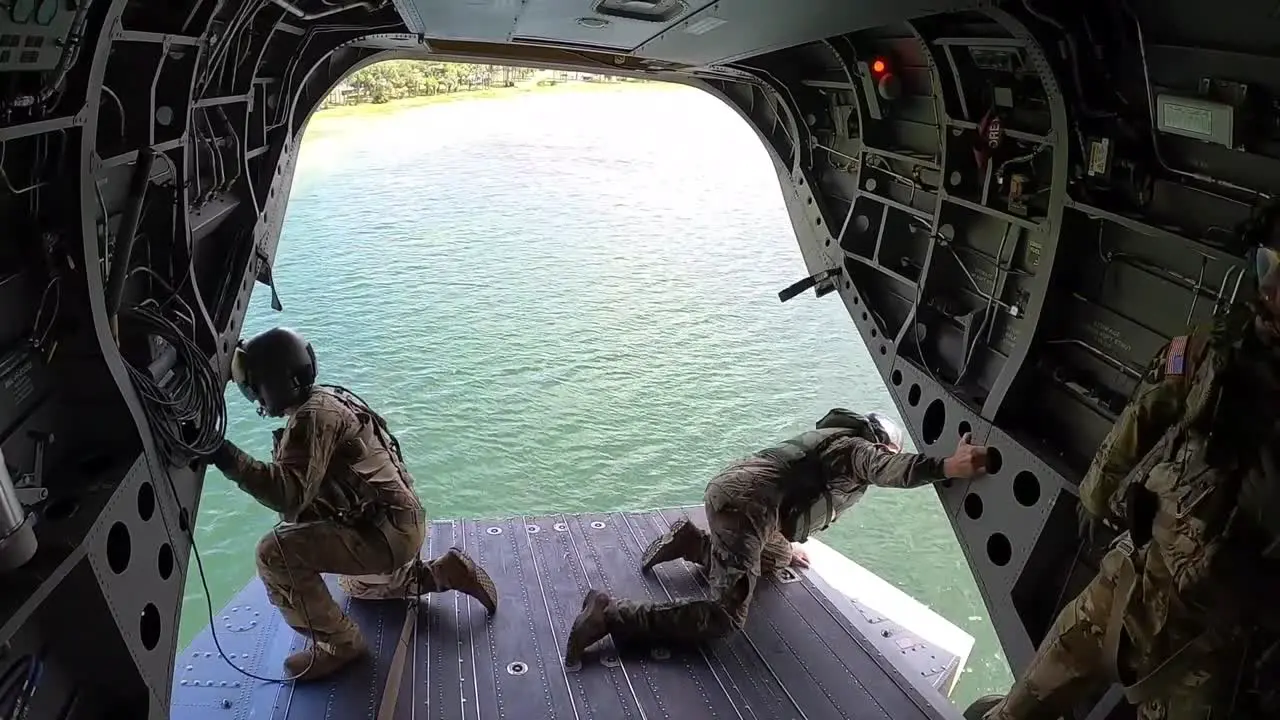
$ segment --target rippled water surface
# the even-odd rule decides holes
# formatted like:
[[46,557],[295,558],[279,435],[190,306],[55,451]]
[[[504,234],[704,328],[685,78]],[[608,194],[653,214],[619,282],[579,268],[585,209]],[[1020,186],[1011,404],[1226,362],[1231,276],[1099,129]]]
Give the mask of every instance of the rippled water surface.
[[[753,131],[717,100],[692,89],[646,87],[465,101],[355,119],[317,119],[308,132],[294,185],[275,274],[285,311],[274,314],[260,285],[246,325],[250,333],[281,322],[302,330],[316,345],[323,380],[347,385],[378,407],[399,434],[423,499],[434,517],[632,509],[699,503],[707,479],[727,461],[807,428],[833,404],[896,412],[852,323],[835,296],[778,303],[776,292],[806,274],[770,161]],[[977,646],[955,698],[961,703],[1009,684],[1009,674],[972,579],[933,491],[874,491],[822,538],[977,636]],[[207,480],[197,535],[216,609],[252,577],[254,545],[275,518],[214,471]],[[276,423],[260,417],[232,390],[230,438],[264,458]],[[191,572],[183,621],[183,645],[208,621],[198,576]]]

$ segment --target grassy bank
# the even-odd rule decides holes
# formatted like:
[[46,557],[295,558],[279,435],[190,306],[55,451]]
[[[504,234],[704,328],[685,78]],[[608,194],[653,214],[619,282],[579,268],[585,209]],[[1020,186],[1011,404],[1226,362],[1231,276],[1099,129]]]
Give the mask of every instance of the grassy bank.
[[326,121],[382,115],[406,109],[464,101],[508,98],[528,94],[552,94],[596,92],[651,91],[655,89],[670,89],[672,84],[655,82],[615,82],[607,83],[573,81],[541,86],[534,83],[523,84],[513,87],[480,89],[443,94],[399,99],[380,104],[369,103],[346,106],[337,106],[317,111],[311,121],[312,125]]

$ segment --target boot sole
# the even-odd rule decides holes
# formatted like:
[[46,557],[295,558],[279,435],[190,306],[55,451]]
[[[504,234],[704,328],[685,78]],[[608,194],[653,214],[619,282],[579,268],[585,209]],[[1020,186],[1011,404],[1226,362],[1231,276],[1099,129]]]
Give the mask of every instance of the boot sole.
[[463,565],[472,578],[455,589],[474,598],[486,608],[487,614],[491,616],[496,613],[498,599],[497,595],[496,586],[486,571],[475,563],[473,559],[457,548],[450,548],[454,555]]
[[679,558],[678,555],[667,557],[663,556],[676,546],[678,538],[686,529],[690,522],[688,519],[681,519],[672,524],[668,531],[652,543],[646,549],[642,556],[641,571],[648,573],[655,565]]
[[577,653],[571,653],[575,644],[574,640],[584,628],[586,623],[599,616],[607,609],[609,600],[601,592],[593,588],[588,591],[582,603],[582,610],[571,626],[570,633],[566,643],[565,664],[572,665],[581,661],[581,656],[586,650],[589,645],[577,649]]

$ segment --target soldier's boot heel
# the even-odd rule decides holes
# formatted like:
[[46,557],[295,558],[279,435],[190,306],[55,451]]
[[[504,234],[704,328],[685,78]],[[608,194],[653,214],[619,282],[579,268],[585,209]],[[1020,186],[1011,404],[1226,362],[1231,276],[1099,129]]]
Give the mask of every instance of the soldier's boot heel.
[[456,590],[476,599],[486,608],[487,613],[491,616],[496,612],[498,599],[495,585],[485,570],[479,566],[467,555],[454,546],[447,553],[432,564],[431,571],[438,589],[443,590]]
[[284,662],[286,676],[300,682],[314,681],[330,676],[368,654],[367,644],[359,634],[355,634],[343,640],[313,642],[312,647],[290,654]]
[[677,559],[683,559],[696,562],[699,558],[704,538],[702,530],[685,517],[671,524],[669,531],[651,543],[642,554],[641,572],[648,573],[655,565]]
[[612,602],[608,595],[595,589],[590,589],[584,598],[581,611],[573,622],[566,645],[565,658],[565,665],[573,665],[580,662],[582,652],[609,634],[607,612]]

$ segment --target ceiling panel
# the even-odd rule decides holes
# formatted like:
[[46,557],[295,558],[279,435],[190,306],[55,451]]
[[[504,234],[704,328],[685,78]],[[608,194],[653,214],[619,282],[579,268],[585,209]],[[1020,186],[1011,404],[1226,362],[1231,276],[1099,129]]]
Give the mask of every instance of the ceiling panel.
[[636,50],[636,54],[645,57],[698,65],[707,65],[819,40],[839,34],[892,23],[929,14],[978,7],[982,0],[843,0],[836,2],[814,2],[810,0],[720,0],[674,25]]
[[523,6],[522,0],[396,0],[396,4],[411,31],[433,38],[503,42],[508,41]]
[[519,18],[512,37],[554,40],[576,45],[591,45],[612,49],[630,51],[707,4],[707,0],[684,0],[676,15],[666,22],[656,22],[601,14],[594,10],[600,0],[529,0]]

